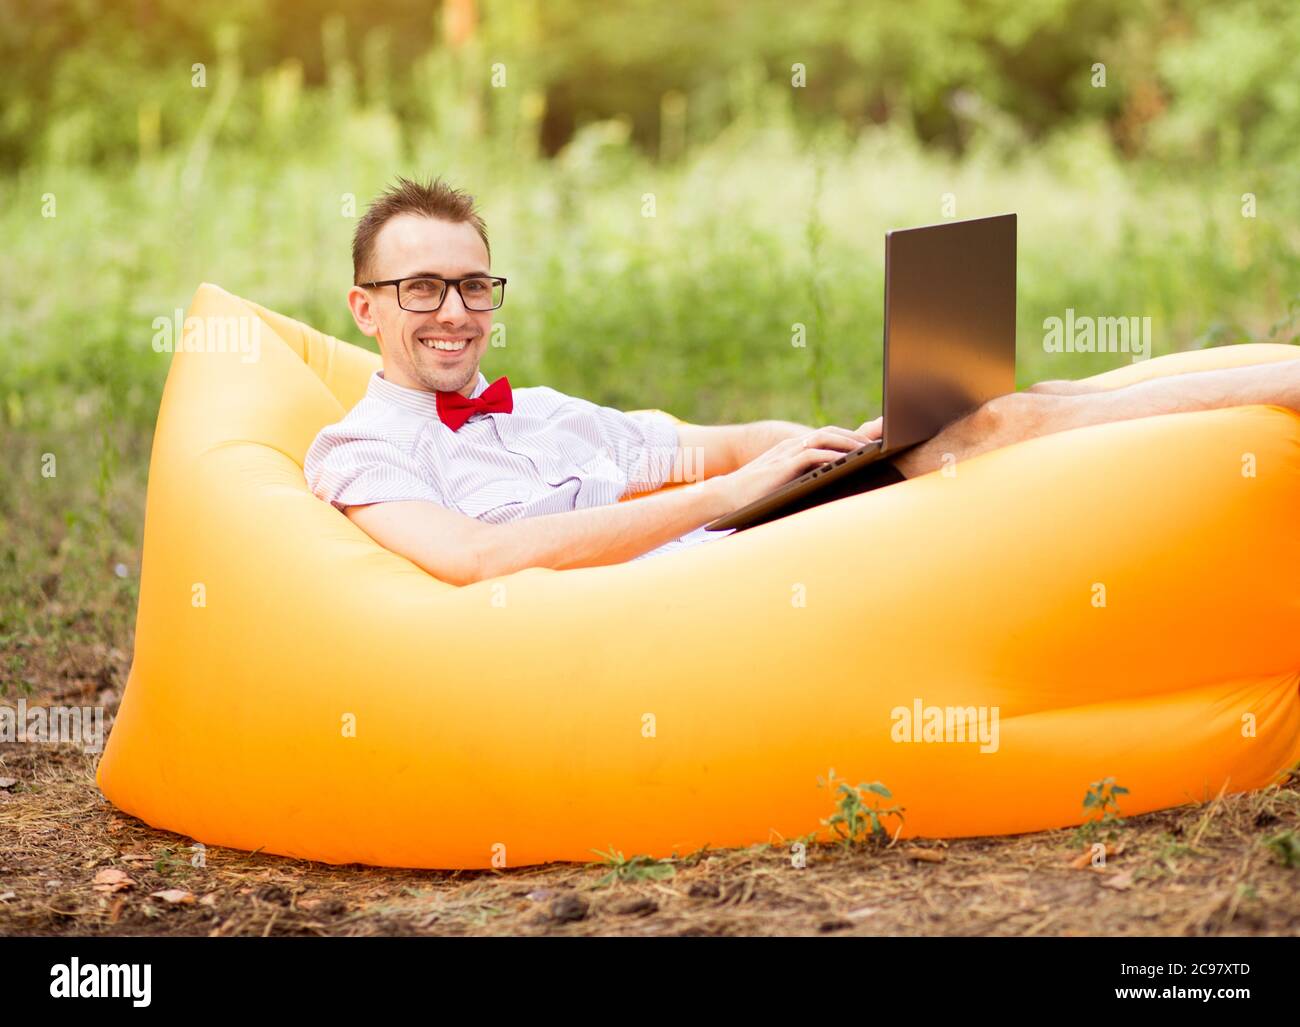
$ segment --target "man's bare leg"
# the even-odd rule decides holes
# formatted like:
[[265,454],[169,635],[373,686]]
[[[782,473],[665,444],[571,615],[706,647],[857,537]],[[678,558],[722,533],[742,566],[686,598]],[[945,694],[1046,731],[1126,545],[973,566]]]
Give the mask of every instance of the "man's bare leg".
[[1115,373],[1079,382],[1045,382],[1024,391],[998,397],[943,429],[937,436],[892,460],[900,473],[909,478],[941,468],[946,458],[959,461],[1041,435],[1108,422],[1162,414],[1258,404],[1276,405],[1300,412],[1300,348],[1291,359],[1276,359],[1277,347],[1267,347],[1273,354],[1267,362],[1207,370],[1185,371],[1111,387]]

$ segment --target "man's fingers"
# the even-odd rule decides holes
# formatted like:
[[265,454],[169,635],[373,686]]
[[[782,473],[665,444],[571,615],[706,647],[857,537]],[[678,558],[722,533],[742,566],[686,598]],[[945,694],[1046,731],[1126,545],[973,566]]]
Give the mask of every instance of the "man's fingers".
[[880,418],[873,421],[867,422],[856,430],[857,431],[838,426],[825,426],[822,430],[856,441],[860,445],[863,441],[878,438],[879,434]]
[[883,417],[878,417],[861,424],[854,434],[865,436],[869,439],[875,440],[880,438],[882,434],[883,424]]
[[834,426],[826,426],[804,437],[803,442],[803,448],[809,448],[815,445],[846,447],[846,451],[857,448],[869,440],[860,435],[842,427]]
[[797,455],[795,465],[800,471],[837,459],[843,455],[840,451],[825,449],[809,449]]

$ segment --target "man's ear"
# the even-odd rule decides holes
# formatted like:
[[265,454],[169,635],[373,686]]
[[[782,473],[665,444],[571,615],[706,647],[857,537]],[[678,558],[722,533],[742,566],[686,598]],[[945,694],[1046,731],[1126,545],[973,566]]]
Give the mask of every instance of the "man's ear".
[[347,299],[349,307],[358,329],[364,334],[370,337],[378,337],[379,327],[375,319],[369,292],[355,285],[348,290]]

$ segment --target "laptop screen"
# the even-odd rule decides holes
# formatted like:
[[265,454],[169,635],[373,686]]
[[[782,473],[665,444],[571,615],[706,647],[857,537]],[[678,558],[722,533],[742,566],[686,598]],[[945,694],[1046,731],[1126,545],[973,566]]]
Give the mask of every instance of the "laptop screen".
[[1016,278],[1016,214],[998,216],[890,232],[886,235],[886,270],[884,346],[884,449],[891,452],[931,438],[945,425],[971,411],[989,399],[1015,390]]

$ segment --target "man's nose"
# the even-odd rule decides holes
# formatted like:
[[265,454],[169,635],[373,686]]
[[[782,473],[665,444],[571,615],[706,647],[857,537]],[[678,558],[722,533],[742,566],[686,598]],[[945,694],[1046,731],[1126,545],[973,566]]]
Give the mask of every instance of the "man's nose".
[[455,322],[461,322],[466,318],[468,311],[464,304],[458,288],[450,284],[446,286],[446,291],[442,304],[437,313],[440,320]]

